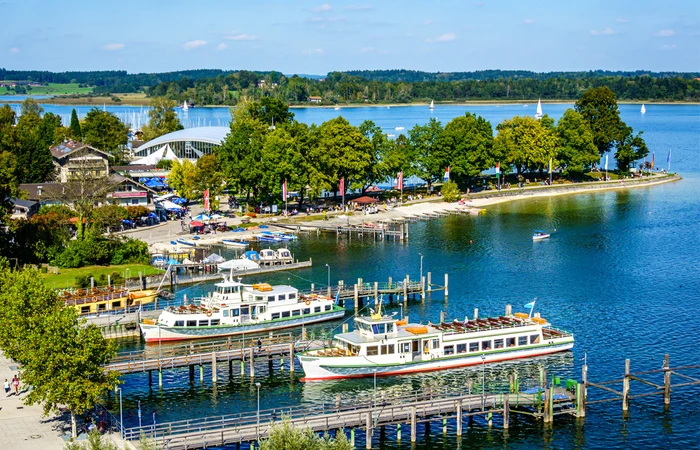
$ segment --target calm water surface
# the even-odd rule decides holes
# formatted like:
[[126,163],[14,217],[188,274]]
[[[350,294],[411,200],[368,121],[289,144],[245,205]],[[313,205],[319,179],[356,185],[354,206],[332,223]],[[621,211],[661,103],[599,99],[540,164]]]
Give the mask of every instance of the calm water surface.
[[[423,270],[432,272],[434,282],[440,283],[445,272],[450,274],[450,299],[437,292],[423,303],[411,302],[407,311],[413,320],[438,321],[441,309],[451,318],[462,318],[478,306],[481,315],[500,314],[508,302],[517,310],[537,296],[537,309],[556,326],[575,332],[576,346],[571,353],[522,362],[486,366],[487,389],[503,388],[511,372],[516,370],[524,385],[536,383],[541,365],[551,374],[579,379],[583,354],[587,354],[590,381],[620,378],[626,357],[632,359],[632,371],[661,368],[664,353],[670,353],[672,366],[700,363],[700,325],[695,315],[700,305],[700,272],[697,265],[700,238],[700,106],[648,106],[646,116],[639,115],[637,106],[621,106],[623,119],[637,130],[644,130],[647,143],[656,153],[656,165],[664,167],[669,147],[673,149],[672,168],[683,174],[683,181],[645,188],[524,200],[488,207],[486,214],[475,217],[454,216],[411,225],[408,243],[353,240],[308,236],[289,245],[299,259],[313,258],[315,268],[248,280],[292,284],[300,288],[326,284],[326,263],[331,264],[331,278],[349,283],[359,277],[373,281],[419,275],[420,253],[424,253]],[[664,412],[660,396],[633,400],[628,420],[623,419],[619,402],[590,406],[585,421],[557,417],[551,430],[524,417],[515,417],[509,431],[504,433],[497,419],[492,429],[477,420],[459,440],[451,422],[445,435],[437,422],[428,430],[419,425],[419,442],[412,447],[405,426],[403,442],[396,443],[394,428],[388,429],[382,448],[450,449],[455,448],[698,448],[700,441],[697,419],[700,415],[698,388],[673,390],[671,410]],[[300,382],[301,371],[281,373],[278,362],[270,374],[264,361],[256,368],[256,380],[241,377],[236,366],[231,378],[225,365],[220,366],[219,382],[214,385],[207,367],[204,384],[190,383],[187,369],[164,371],[164,389],[149,388],[147,374],[124,376],[124,405],[126,426],[138,424],[136,402],[141,401],[145,424],[151,423],[154,411],[158,422],[256,410],[256,381],[261,383],[261,409],[334,401],[337,393],[347,400],[372,398],[372,379],[309,383]],[[378,395],[396,395],[418,389],[479,387],[482,373],[479,368],[378,379]],[[384,127],[411,125],[425,122],[431,113],[415,107],[383,109],[361,108],[337,111],[316,109],[295,110],[298,120],[322,121],[341,113],[355,124],[368,117]],[[513,107],[437,107],[435,114],[445,120],[469,110],[486,116],[494,125],[501,119],[535,108]],[[557,230],[547,242],[531,242],[532,229]],[[183,288],[178,294],[192,296],[207,292],[210,284]],[[545,105],[545,110],[559,117],[565,105]],[[122,350],[142,347],[140,341],[122,341]],[[316,332],[331,330],[341,322],[316,327]],[[605,397],[600,391],[590,390],[590,400]],[[363,445],[358,431],[358,448]]]

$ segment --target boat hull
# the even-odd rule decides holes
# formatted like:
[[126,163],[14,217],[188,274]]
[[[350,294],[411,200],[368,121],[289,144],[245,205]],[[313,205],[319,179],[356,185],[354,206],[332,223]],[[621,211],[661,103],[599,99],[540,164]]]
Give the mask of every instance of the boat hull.
[[[301,381],[318,381],[336,379],[371,377],[376,373],[377,376],[389,376],[452,369],[504,361],[542,356],[565,351],[572,349],[574,344],[573,339],[571,341],[544,345],[512,351],[488,353],[484,354],[486,360],[482,360],[482,354],[472,354],[461,357],[453,357],[400,364],[380,365],[367,365],[367,357],[319,357],[300,355],[298,356],[305,374]],[[364,363],[364,365],[357,365],[352,363]]]
[[546,235],[541,235],[533,236],[532,240],[533,239],[535,241],[542,240],[550,238],[550,235],[548,234]]
[[248,333],[256,333],[272,331],[343,318],[345,313],[345,309],[335,309],[331,311],[288,319],[245,324],[246,325],[224,325],[205,327],[172,327],[161,325],[140,323],[141,334],[146,342],[171,341],[199,339],[237,335]]

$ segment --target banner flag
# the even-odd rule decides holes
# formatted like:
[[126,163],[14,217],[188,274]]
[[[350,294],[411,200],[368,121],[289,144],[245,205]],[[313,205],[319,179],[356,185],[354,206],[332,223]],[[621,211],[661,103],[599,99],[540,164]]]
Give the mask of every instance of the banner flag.
[[345,182],[344,178],[345,177],[341,178],[339,184],[339,188],[341,195],[344,195],[345,191]]
[[449,165],[446,169],[444,176],[444,181],[446,182],[450,180],[450,168]]
[[396,188],[398,189],[402,189],[403,185],[403,172],[399,172],[397,179],[397,183]]
[[608,168],[608,156],[606,153],[605,158],[605,169],[607,172]]
[[209,193],[209,189],[206,189],[204,192],[204,208],[207,212],[210,208],[210,202]]
[[286,180],[285,180],[282,185],[282,196],[285,201],[286,201],[288,197],[287,192],[287,184]]
[[500,174],[500,162],[497,162],[496,165],[495,171],[497,175]]

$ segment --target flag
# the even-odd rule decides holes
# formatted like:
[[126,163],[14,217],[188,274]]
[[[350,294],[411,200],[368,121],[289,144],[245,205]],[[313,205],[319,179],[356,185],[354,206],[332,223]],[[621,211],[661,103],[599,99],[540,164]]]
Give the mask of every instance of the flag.
[[285,180],[282,185],[282,194],[283,200],[285,200],[286,201],[288,196],[287,195],[287,185],[286,180]]
[[206,189],[204,192],[204,208],[205,210],[209,210],[210,208],[209,189]]
[[524,305],[525,308],[534,308],[535,302],[535,301],[531,302],[530,302]]
[[444,181],[446,182],[450,180],[450,170],[449,165],[446,169],[444,176]]
[[666,162],[670,164],[671,158],[671,150],[670,148],[667,156],[667,160]]
[[497,162],[496,165],[495,170],[496,174],[500,174],[500,162]]
[[338,290],[338,291],[335,298],[335,304],[338,305],[339,305],[340,297],[340,290]]
[[344,177],[340,179],[339,184],[339,190],[342,195],[344,195],[345,189],[345,182]]
[[551,174],[552,172],[552,158],[550,158],[549,161],[549,166],[548,173]]
[[608,156],[606,153],[605,158],[605,169],[607,172],[608,168]]
[[397,183],[396,188],[398,189],[402,189],[403,185],[403,172],[399,172],[397,179]]
[[652,170],[654,169],[655,165],[655,157],[654,152],[652,152],[652,156],[651,165]]

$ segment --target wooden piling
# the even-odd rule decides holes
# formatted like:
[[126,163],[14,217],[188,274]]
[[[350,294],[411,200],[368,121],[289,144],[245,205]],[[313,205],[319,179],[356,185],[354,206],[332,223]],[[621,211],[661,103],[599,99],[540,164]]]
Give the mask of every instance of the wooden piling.
[[508,304],[505,308],[505,315],[508,316],[512,316],[512,305]]
[[550,388],[546,388],[544,391],[544,412],[543,419],[544,423],[551,423],[553,419],[553,414],[551,402],[552,398],[552,392]]
[[577,383],[576,388],[576,417],[581,418],[585,417],[585,406],[584,385],[581,383]]
[[458,405],[457,403],[456,420],[456,433],[457,437],[462,435],[463,427],[463,421],[462,423],[463,417],[463,407],[462,400],[459,400]]
[[630,359],[625,359],[625,374],[623,378],[622,397],[622,411],[628,411],[629,407],[629,402],[630,380]]
[[664,357],[664,405],[670,405],[671,387],[671,372],[669,364],[669,354],[665,354]]
[[249,367],[250,365],[250,377],[254,379],[255,373],[254,354],[254,348],[251,347],[249,350],[249,354],[250,362]]
[[427,272],[427,287],[429,293],[432,289],[432,276],[431,272]]
[[416,442],[417,440],[417,434],[416,413],[416,406],[412,406],[411,409],[410,415],[411,437],[411,442]]
[[392,289],[392,277],[390,277],[392,276],[388,277],[388,289]]
[[379,284],[376,280],[374,283],[374,292],[375,302],[378,302],[379,298],[378,292],[379,290]]
[[509,405],[509,394],[505,394],[503,397],[503,428],[507,430],[509,427],[510,410]]
[[359,309],[359,299],[358,284],[355,284],[353,288],[354,288],[354,307],[356,312],[356,314]]
[[203,364],[201,364],[199,365],[200,379],[200,384],[203,384],[204,380],[204,368]]
[[372,447],[372,437],[373,433],[372,422],[372,414],[373,413],[369,412],[366,415],[366,449],[371,449]]
[[426,280],[425,276],[422,276],[421,279],[421,300],[424,300],[425,298],[426,286]]
[[474,308],[474,320],[476,321],[478,318],[478,308]]
[[445,281],[444,284],[444,294],[445,298],[447,298],[449,294],[448,291],[449,291],[448,284],[448,276],[447,272],[444,276]]
[[404,304],[407,304],[408,298],[408,282],[406,277],[403,282],[403,298]]
[[440,311],[440,324],[446,323],[445,322],[445,313],[444,311]]
[[217,359],[216,352],[212,352],[212,363],[211,361],[212,369],[212,383],[216,383],[217,381]]
[[349,329],[349,324],[347,323],[343,323],[342,326],[342,333],[347,333]]
[[290,373],[293,373],[295,369],[294,348],[294,343],[290,343],[289,346],[289,356],[290,360],[289,365]]

